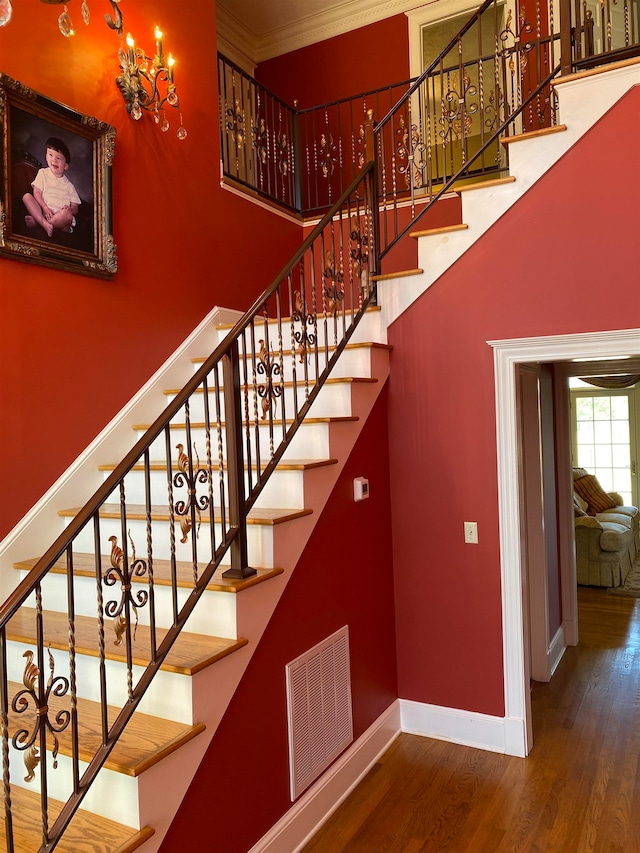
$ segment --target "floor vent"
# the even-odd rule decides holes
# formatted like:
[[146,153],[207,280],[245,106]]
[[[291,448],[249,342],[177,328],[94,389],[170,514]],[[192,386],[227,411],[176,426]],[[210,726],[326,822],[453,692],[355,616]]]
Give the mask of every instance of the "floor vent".
[[289,741],[291,800],[295,800],[329,765],[353,740],[348,630],[346,626],[286,666]]

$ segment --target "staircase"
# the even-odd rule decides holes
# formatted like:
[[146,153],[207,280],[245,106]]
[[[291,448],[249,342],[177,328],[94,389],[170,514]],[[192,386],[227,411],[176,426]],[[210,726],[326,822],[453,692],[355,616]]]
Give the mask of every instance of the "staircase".
[[[192,516],[179,514],[180,501],[197,500],[199,488],[231,494],[226,448],[224,383],[201,387],[125,476],[110,498],[101,503],[95,521],[77,533],[72,548],[55,561],[37,589],[6,623],[4,645],[8,677],[8,725],[11,810],[15,851],[41,850],[43,810],[50,828],[91,760],[103,750],[107,732],[130,701],[141,672],[154,660],[177,614],[215,557],[229,509],[228,500],[194,507]],[[250,510],[246,520],[248,565],[234,578],[227,551],[137,708],[109,755],[56,849],[64,851],[131,851],[152,838],[156,825],[165,831],[201,759],[388,374],[388,353],[376,308],[370,308],[363,319]],[[274,455],[275,432],[304,406],[324,364],[337,354],[331,329],[338,312],[322,330],[317,323],[314,350],[282,350],[282,327],[300,326],[299,321],[258,319],[249,336],[260,335],[260,351],[243,355],[241,373],[253,377],[245,398],[244,430],[249,432],[243,481],[247,493]],[[157,385],[180,372],[180,352],[135,408],[135,412],[169,407],[181,391]],[[273,358],[283,367],[274,398],[265,406],[256,379],[261,366]],[[30,553],[12,563],[23,584],[28,584],[39,561]],[[79,507],[60,505],[63,485],[56,496],[60,527],[78,518]],[[5,558],[28,546],[27,528],[3,549]],[[150,424],[130,420],[128,428],[134,439],[147,434]],[[215,408],[218,425],[216,455],[211,454],[211,412]],[[46,761],[40,761],[43,751],[38,719],[47,721]],[[106,459],[96,468],[106,480],[117,468]],[[223,342],[232,327],[222,325],[214,333]],[[206,359],[193,356],[190,370],[198,371]],[[114,444],[110,428],[102,445]],[[90,450],[93,460],[105,447]],[[40,518],[51,514],[50,500]],[[174,497],[167,505],[167,484]]]
[[[412,275],[374,275],[375,265],[362,247],[373,244],[370,195],[359,183],[348,189],[336,207],[350,210],[347,219],[326,217],[270,290],[239,324],[217,326],[211,342],[214,355],[190,358],[193,378],[181,389],[176,382],[153,388],[126,413],[131,440],[122,438],[122,423],[85,455],[92,474],[73,473],[44,502],[36,515],[51,537],[53,508],[62,532],[41,559],[39,538],[26,526],[4,543],[0,557],[13,565],[20,583],[3,606],[0,661],[8,679],[0,700],[4,741],[5,805],[12,824],[13,844],[3,837],[7,851],[46,850],[41,838],[56,826],[55,847],[62,852],[156,850],[219,723],[367,417],[390,371],[385,329],[422,294],[640,78],[640,64],[627,61],[609,69],[556,82],[563,125],[509,138],[510,176],[463,189],[463,223],[448,229],[412,233],[419,242],[419,269]],[[184,374],[183,351],[162,370],[162,380]],[[83,506],[82,489],[103,478],[95,500]],[[369,306],[372,280],[377,280],[379,307]],[[126,454],[122,464],[104,453],[114,447]],[[94,781],[87,794],[81,779],[88,767]],[[66,802],[83,803],[75,815]],[[239,455],[227,451],[235,443],[243,448]]]

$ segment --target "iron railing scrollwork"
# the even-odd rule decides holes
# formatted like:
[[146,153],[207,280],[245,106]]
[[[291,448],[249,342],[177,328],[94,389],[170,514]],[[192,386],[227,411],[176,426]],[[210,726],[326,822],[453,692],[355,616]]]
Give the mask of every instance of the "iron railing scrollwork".
[[[240,320],[115,469],[0,608],[0,715],[7,850],[13,850],[12,786],[28,784],[16,769],[18,755],[25,754],[29,782],[41,791],[42,852],[53,850],[186,624],[216,572],[235,579],[254,575],[262,546],[248,534],[251,511],[276,466],[297,433],[332,368],[375,295],[372,276],[377,255],[373,230],[374,170],[370,162],[343,193],[272,284]],[[75,668],[81,655],[84,681],[98,686],[102,732],[100,747],[91,756],[78,742],[85,712]],[[14,659],[7,654],[7,643],[24,634],[32,635],[25,672],[16,674]],[[60,583],[66,588],[67,614],[60,614]],[[50,804],[63,791],[61,812]],[[116,675],[110,658],[121,661]]]
[[[25,783],[14,767],[22,753],[29,756],[27,775],[40,790],[43,853],[54,849],[217,572],[240,580],[254,574],[261,544],[248,535],[250,515],[280,460],[301,428],[324,382],[375,296],[375,276],[386,253],[442,195],[459,181],[502,171],[506,164],[499,146],[500,137],[555,123],[554,76],[575,62],[570,54],[588,27],[581,22],[568,37],[569,0],[562,0],[564,29],[558,32],[551,7],[536,0],[532,17],[521,7],[516,18],[497,0],[486,0],[419,78],[307,110],[288,105],[219,56],[221,139],[224,175],[296,212],[327,211],[284,269],[222,341],[118,465],[0,608],[0,728],[7,851],[13,853],[12,786]],[[93,755],[80,760],[81,711],[78,656],[99,697],[102,742]],[[27,668],[20,672],[11,652],[14,637],[30,634]],[[633,18],[636,0],[622,0],[625,47],[637,37]],[[62,811],[51,812],[51,789],[64,792]],[[123,673],[114,680],[110,662],[115,644]],[[77,612],[85,607],[86,583],[92,590],[91,613]],[[61,595],[66,598],[66,615],[58,616]],[[114,639],[106,626],[114,619]],[[612,30],[605,18],[602,32]]]
[[[551,85],[541,85],[559,65],[562,73],[640,54],[639,0],[560,0],[558,5],[532,0],[531,4],[492,0],[483,4],[452,41],[427,68],[416,88],[416,78],[308,108],[287,105],[219,54],[219,72],[222,124],[223,173],[298,213],[310,214],[327,209],[373,154],[365,151],[365,125],[369,111],[379,118],[394,111],[394,147],[387,141],[383,157],[377,156],[387,173],[379,189],[383,199],[402,194],[427,196],[438,190],[453,173],[473,159],[474,167],[461,173],[466,177],[492,176],[507,168],[507,153],[501,151],[498,136],[487,147],[483,143],[510,117],[502,131],[504,135],[554,125],[556,106]],[[273,176],[285,173],[291,180],[286,193]]]

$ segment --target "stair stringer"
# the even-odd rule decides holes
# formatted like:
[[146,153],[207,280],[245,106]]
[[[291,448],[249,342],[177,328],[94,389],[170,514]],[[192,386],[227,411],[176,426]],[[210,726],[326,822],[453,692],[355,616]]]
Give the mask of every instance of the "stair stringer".
[[104,476],[97,467],[106,460],[123,458],[139,438],[131,427],[136,422],[153,422],[161,413],[166,403],[162,393],[164,387],[185,385],[193,375],[193,366],[190,359],[214,350],[219,343],[217,326],[224,323],[234,323],[243,316],[242,312],[216,306],[135,395],[89,445],[0,543],[0,600],[5,600],[15,587],[19,578],[11,565],[28,555],[45,552],[64,528],[58,512],[66,507],[83,505],[102,483]]
[[559,103],[559,116],[566,129],[562,132],[513,139],[509,147],[509,173],[515,180],[507,183],[489,182],[487,186],[469,187],[462,192],[462,220],[468,227],[463,230],[421,235],[418,242],[418,266],[423,273],[406,278],[386,278],[378,282],[378,300],[381,307],[383,324],[386,329],[448,269],[503,215],[598,121],[634,86],[640,84],[640,59],[618,63],[554,81]]
[[389,375],[389,354],[386,348],[373,346],[371,350],[371,375],[378,381],[354,386],[352,390],[352,410],[357,419],[330,424],[330,452],[338,464],[306,471],[304,477],[305,505],[313,509],[312,514],[276,526],[274,530],[274,564],[283,568],[285,572],[267,582],[243,590],[238,600],[237,613],[237,634],[250,640],[245,647],[193,676],[193,718],[207,727],[203,733],[146,771],[138,779],[139,817],[141,826],[153,826],[155,833],[144,845],[144,853],[152,853],[158,850],[223,717],[241,679],[331,494],[333,489]]

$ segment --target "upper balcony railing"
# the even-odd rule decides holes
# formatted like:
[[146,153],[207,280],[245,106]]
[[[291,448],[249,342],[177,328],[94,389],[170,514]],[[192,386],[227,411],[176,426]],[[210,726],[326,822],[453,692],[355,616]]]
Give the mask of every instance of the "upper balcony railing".
[[383,204],[392,200],[433,196],[458,170],[466,180],[495,174],[507,169],[506,155],[493,130],[512,116],[503,136],[555,124],[555,104],[552,86],[539,87],[555,68],[565,74],[639,53],[638,0],[559,0],[559,4],[536,0],[532,5],[490,0],[484,3],[463,29],[417,80],[405,81],[310,108],[289,105],[219,54],[219,76],[223,176],[301,215],[314,215],[327,209],[374,154],[365,150],[365,129],[368,120],[380,121],[394,109],[389,131],[384,136],[384,149],[376,152],[382,177],[379,192]]

